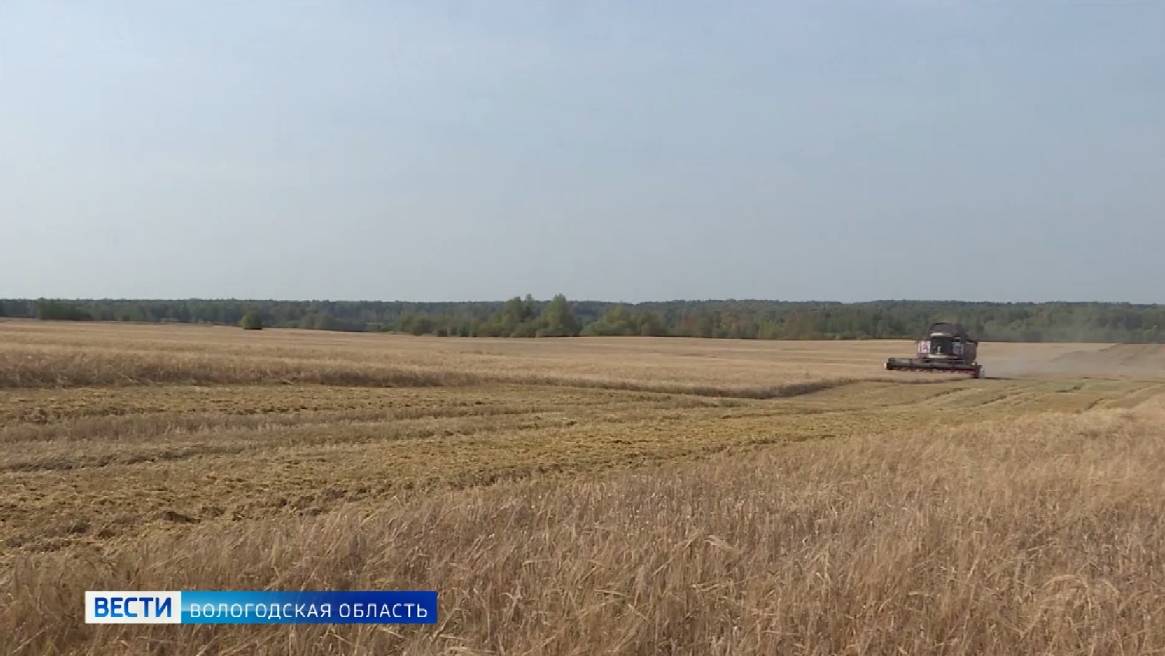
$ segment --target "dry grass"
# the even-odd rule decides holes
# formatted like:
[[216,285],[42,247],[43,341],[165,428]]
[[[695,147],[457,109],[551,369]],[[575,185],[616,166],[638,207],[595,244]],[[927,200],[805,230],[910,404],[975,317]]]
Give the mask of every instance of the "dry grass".
[[[569,653],[1146,653],[1164,649],[1165,524],[1157,517],[1165,499],[1165,384],[1153,377],[1078,378],[1064,376],[977,381],[928,378],[929,386],[888,382],[877,360],[904,347],[895,343],[769,343],[687,340],[448,340],[275,331],[255,335],[219,328],[0,323],[0,363],[39,362],[0,376],[0,625],[0,653]],[[439,589],[442,617],[439,627],[87,627],[79,622],[84,589],[299,588],[395,588]],[[987,358],[1022,353],[1027,367],[1077,360],[1120,367],[1127,350],[1057,345],[986,345]],[[741,391],[806,384],[795,396],[752,398]]]
[[[403,494],[376,510],[352,506],[322,517],[153,534],[99,557],[58,554],[21,557],[14,565],[3,620],[7,635],[29,651],[198,653],[201,646],[244,653],[770,653],[1145,653],[1165,646],[1165,633],[1158,620],[1165,611],[1165,528],[1160,519],[1165,439],[1161,411],[1138,410],[1042,417],[878,438],[802,443],[680,467],[671,466],[593,479],[508,484],[436,495]],[[385,588],[430,585],[441,591],[442,626],[404,629],[83,627],[74,620],[82,590],[110,586],[132,589],[233,588]]]
[[20,387],[173,383],[210,384],[268,382],[390,386],[457,385],[490,382],[579,385],[671,391],[730,389],[752,390],[825,381],[883,378],[879,363],[889,354],[910,352],[911,346],[903,342],[775,342],[650,338],[635,339],[611,338],[524,340],[512,339],[462,339],[290,330],[242,331],[234,328],[184,325],[48,324],[25,321],[0,321],[0,387]]

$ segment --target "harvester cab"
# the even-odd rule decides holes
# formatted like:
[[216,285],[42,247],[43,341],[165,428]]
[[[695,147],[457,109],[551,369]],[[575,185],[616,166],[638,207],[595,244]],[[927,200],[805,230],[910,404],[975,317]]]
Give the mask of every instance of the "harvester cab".
[[961,325],[945,322],[938,322],[931,325],[924,337],[917,342],[916,355],[912,358],[889,358],[885,363],[885,369],[892,370],[967,373],[976,378],[983,377],[983,367],[976,362],[978,342],[969,336]]

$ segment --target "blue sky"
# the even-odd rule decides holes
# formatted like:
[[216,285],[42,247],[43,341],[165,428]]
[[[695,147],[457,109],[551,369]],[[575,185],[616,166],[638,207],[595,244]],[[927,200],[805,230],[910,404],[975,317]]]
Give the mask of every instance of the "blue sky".
[[1165,2],[957,2],[891,0],[886,2],[724,3],[581,3],[3,2],[0,18],[0,296],[325,298],[436,300],[499,299],[518,293],[629,301],[681,298],[1070,300],[1165,301]]

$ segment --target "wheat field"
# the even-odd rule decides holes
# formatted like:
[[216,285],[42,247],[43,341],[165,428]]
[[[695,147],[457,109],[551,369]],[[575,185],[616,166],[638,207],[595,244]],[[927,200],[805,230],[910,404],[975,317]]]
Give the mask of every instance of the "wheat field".
[[[653,338],[465,339],[196,326],[0,322],[0,653],[313,654],[893,654],[1133,654],[1165,651],[1165,349],[1152,346],[985,344],[980,348],[990,379],[884,372],[880,360],[912,351],[908,342],[768,342]],[[441,615],[437,626],[85,626],[81,599],[86,589],[394,589],[438,589]]]

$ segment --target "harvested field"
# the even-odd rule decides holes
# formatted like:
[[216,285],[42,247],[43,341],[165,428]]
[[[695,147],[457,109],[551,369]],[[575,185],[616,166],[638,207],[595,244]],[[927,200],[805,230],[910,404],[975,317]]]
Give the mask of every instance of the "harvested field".
[[[209,643],[211,653],[895,653],[1139,653],[1163,649],[1165,525],[1157,518],[1165,498],[1165,353],[1160,346],[984,344],[981,357],[996,380],[884,372],[881,359],[911,352],[907,342],[771,342],[636,338],[489,340],[183,326],[5,322],[0,333],[0,651],[36,653],[195,653]],[[303,588],[434,588],[441,593],[442,624],[434,628],[87,627],[79,623],[84,589]]]

